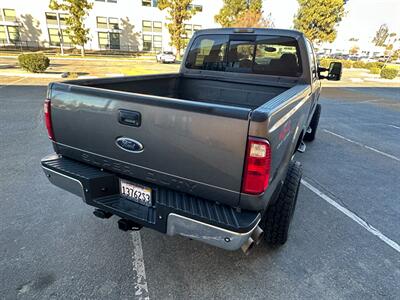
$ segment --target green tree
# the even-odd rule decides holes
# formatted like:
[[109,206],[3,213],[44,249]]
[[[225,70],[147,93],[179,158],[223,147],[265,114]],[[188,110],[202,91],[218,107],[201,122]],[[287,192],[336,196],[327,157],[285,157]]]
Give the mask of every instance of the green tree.
[[261,19],[262,17],[262,0],[223,0],[224,4],[218,14],[214,16],[215,21],[223,27],[230,27],[235,26],[238,22],[243,23],[243,19],[254,19],[255,16]]
[[192,0],[158,0],[158,8],[161,10],[167,9],[168,11],[170,23],[167,26],[170,34],[171,40],[171,45],[175,47],[177,51],[177,55],[180,56],[181,55],[181,51],[187,44],[186,33],[184,27],[184,22],[191,19],[191,18],[197,11],[191,7]]
[[262,12],[253,11],[251,10],[247,10],[246,12],[242,14],[238,17],[233,25],[235,27],[242,27],[263,28],[273,28],[274,24],[270,16],[266,17],[263,16]]
[[318,44],[324,42],[333,42],[336,38],[337,32],[336,28],[338,24],[342,19],[345,13],[344,6],[347,0],[298,0],[299,8],[297,13],[294,18],[294,28],[301,31],[313,42]]
[[375,36],[372,41],[376,46],[384,46],[386,41],[389,36],[389,29],[387,25],[388,24],[382,24],[375,34]]
[[87,0],[59,0],[59,2],[56,0],[50,0],[49,8],[53,10],[58,10],[67,11],[69,14],[68,18],[66,19],[67,29],[66,31],[72,43],[81,47],[81,55],[84,56],[85,52],[84,46],[89,40],[88,34],[90,29],[85,28],[84,21],[85,17],[88,15],[88,11],[93,8],[93,3],[91,3]]

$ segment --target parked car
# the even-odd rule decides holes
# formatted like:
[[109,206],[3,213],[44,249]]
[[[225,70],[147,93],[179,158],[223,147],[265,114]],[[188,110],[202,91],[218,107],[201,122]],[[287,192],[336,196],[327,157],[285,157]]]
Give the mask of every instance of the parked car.
[[168,51],[163,51],[156,55],[156,58],[157,62],[166,63],[175,63],[176,57],[173,53],[174,52]]
[[229,250],[241,249],[247,253],[264,238],[270,245],[283,245],[288,237],[289,225],[294,214],[302,173],[301,164],[294,159],[296,151],[305,151],[305,141],[314,141],[322,108],[318,102],[321,89],[320,79],[341,80],[341,63],[331,63],[330,69],[318,68],[312,45],[301,32],[289,30],[267,29],[226,29],[197,30],[189,43],[179,73],[112,78],[76,80],[50,83],[44,107],[46,126],[55,152],[41,160],[44,172],[51,183],[81,197],[85,203],[95,208],[94,215],[107,220],[113,215],[119,218],[118,225],[121,230],[138,230],[144,226],[169,235],[179,235]]

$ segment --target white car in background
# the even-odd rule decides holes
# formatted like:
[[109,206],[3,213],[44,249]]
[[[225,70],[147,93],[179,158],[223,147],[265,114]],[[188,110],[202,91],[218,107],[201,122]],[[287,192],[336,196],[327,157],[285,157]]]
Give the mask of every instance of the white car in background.
[[176,57],[173,53],[172,51],[162,51],[156,55],[156,58],[157,62],[166,63],[175,63]]

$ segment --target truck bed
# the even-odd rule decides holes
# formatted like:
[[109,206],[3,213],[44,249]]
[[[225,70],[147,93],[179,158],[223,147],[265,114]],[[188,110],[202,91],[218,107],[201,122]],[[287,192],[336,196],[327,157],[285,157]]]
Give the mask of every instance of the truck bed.
[[77,84],[109,90],[130,92],[178,99],[241,107],[254,109],[262,105],[269,100],[286,91],[289,87],[277,87],[264,84],[244,83],[221,80],[200,78],[185,76],[177,74],[165,74],[167,75],[144,76],[136,76],[134,77],[103,79],[91,81],[75,82]]
[[[265,103],[288,90],[290,87],[278,87],[257,83],[249,84],[238,81],[190,77],[179,74],[156,75],[68,81],[63,83],[53,83],[50,87],[48,96],[52,104],[52,114],[56,151],[63,156],[103,168],[131,178],[182,191],[192,195],[209,199],[232,206],[239,205],[242,175],[251,115],[256,107],[265,107]],[[144,146],[144,151],[140,153],[129,153],[115,145],[119,137],[134,139]],[[120,117],[121,111],[135,112],[141,119],[139,126],[121,123]]]

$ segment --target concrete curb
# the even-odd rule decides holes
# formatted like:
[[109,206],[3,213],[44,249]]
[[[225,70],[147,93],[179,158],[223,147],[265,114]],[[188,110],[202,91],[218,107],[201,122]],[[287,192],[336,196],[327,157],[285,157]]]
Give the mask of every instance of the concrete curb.
[[[13,77],[17,77],[36,78],[41,78],[58,79],[62,79],[61,74],[56,74],[36,73],[16,73],[4,72],[0,72],[0,76]],[[97,76],[79,76],[78,79],[91,79],[98,78]],[[63,78],[66,80],[68,80],[68,78]]]
[[[112,58],[114,59],[106,58],[81,58],[61,57],[55,57],[49,56],[49,59],[54,60],[68,60],[87,61],[104,61],[113,62],[117,61],[128,62],[154,62],[157,60],[153,59],[138,59],[134,58],[130,59],[126,59]],[[16,59],[19,57],[17,56],[0,56],[0,58],[11,58]]]

